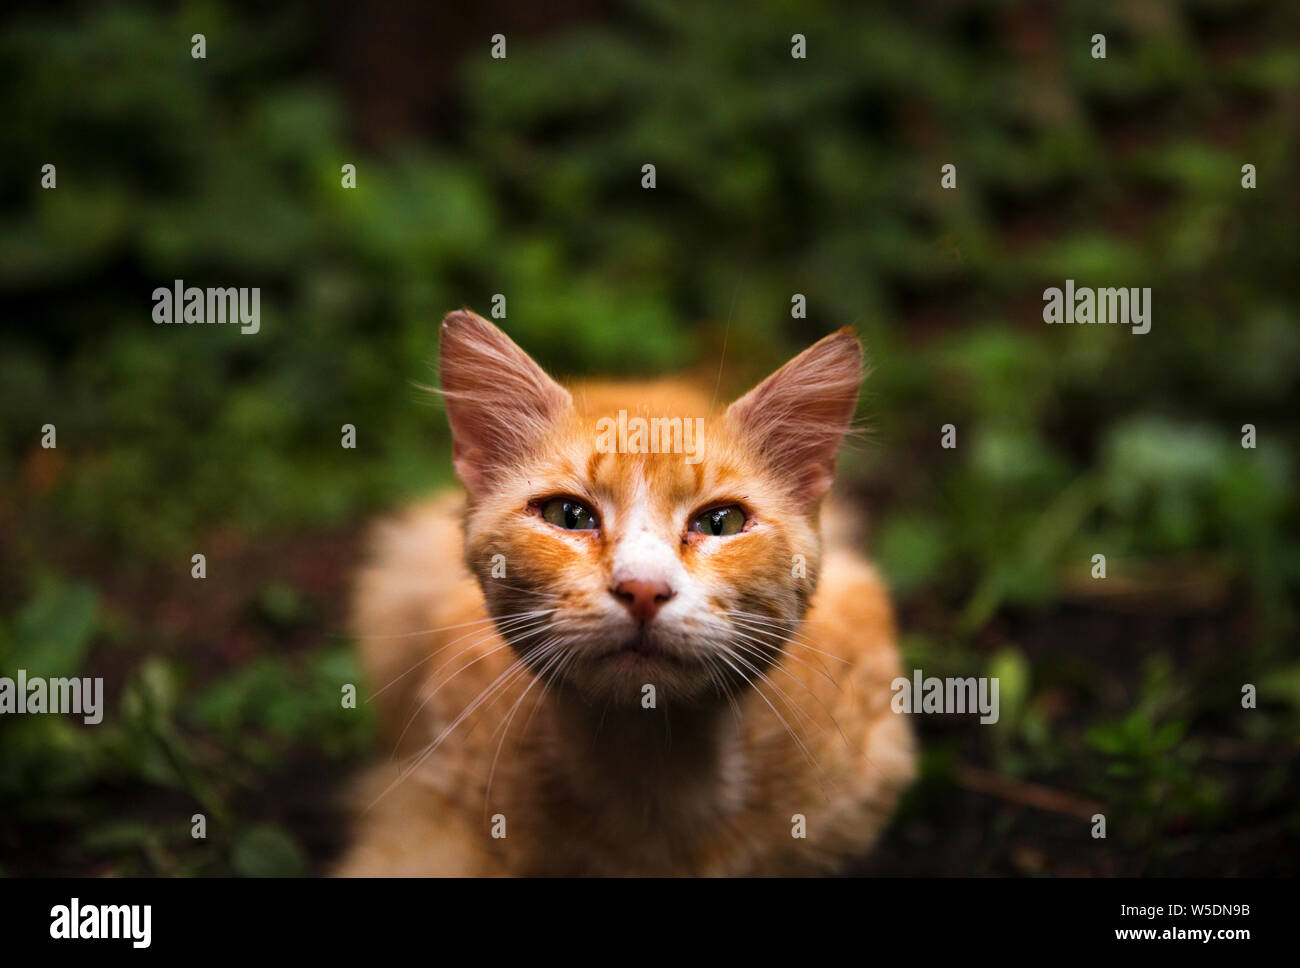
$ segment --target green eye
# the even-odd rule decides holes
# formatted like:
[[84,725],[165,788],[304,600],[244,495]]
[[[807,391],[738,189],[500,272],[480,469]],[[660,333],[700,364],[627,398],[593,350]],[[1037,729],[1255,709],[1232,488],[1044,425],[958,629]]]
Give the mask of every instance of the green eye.
[[746,515],[740,507],[732,505],[707,511],[696,518],[690,525],[691,531],[711,536],[727,536],[736,534],[742,530],[746,521]]
[[541,505],[541,514],[546,521],[559,528],[578,531],[595,530],[600,526],[594,513],[584,505],[570,498],[556,498],[550,499]]

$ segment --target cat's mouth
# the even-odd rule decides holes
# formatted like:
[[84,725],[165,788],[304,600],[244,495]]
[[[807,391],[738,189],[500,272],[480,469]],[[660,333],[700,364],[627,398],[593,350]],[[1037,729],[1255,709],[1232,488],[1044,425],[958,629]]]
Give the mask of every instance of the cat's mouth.
[[601,656],[602,661],[640,661],[663,662],[680,665],[686,664],[687,660],[679,654],[668,650],[652,630],[643,628],[620,646],[607,652]]

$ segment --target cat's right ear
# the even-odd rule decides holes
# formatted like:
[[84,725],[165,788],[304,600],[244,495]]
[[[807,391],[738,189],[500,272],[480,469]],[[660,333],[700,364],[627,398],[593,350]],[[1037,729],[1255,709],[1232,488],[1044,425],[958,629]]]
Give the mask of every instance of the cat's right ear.
[[550,430],[558,416],[572,404],[572,397],[497,327],[471,311],[461,310],[449,313],[442,322],[440,341],[440,380],[453,438],[453,467],[471,496],[478,496],[490,487],[493,471],[529,453]]
[[846,328],[827,336],[794,358],[730,406],[726,414],[740,432],[792,486],[793,493],[809,508],[821,500],[832,484],[836,452],[852,421],[862,376],[862,347],[853,332]]

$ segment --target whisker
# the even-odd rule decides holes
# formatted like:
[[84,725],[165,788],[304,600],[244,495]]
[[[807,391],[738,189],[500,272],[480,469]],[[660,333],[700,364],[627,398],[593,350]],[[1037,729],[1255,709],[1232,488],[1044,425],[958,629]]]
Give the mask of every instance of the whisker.
[[[750,660],[745,658],[738,652],[732,651],[732,656],[742,663],[755,674],[771,685],[778,695],[796,717],[802,717],[801,722],[809,722],[821,728],[801,706],[794,703],[789,695],[769,676]],[[744,645],[738,642],[732,642],[732,648],[740,649],[751,655],[756,655],[760,658],[765,659],[769,657],[755,651],[752,647]]]
[[[772,627],[782,632],[786,636],[784,640],[790,644],[797,645],[847,665],[852,665],[849,660],[817,648],[804,640],[801,633],[773,625]],[[749,613],[727,612],[726,614],[735,621],[743,621],[759,625],[771,620],[764,616],[757,616]]]
[[801,629],[806,626],[811,626],[815,620],[806,617],[802,618],[785,618],[764,613],[759,613],[741,609],[724,610],[726,615],[752,620],[761,624],[765,624],[780,628],[788,634],[802,636]]
[[[517,626],[502,634],[503,644],[492,648],[487,652],[467,663],[445,679],[437,684],[435,688],[427,694],[408,720],[397,740],[394,747],[395,754],[408,730],[423,710],[437,693],[465,670],[505,648],[517,645],[523,637],[538,634],[548,623],[542,620],[534,620],[533,623]],[[454,655],[431,673],[430,679],[436,679],[438,673],[470,650],[491,639],[492,635],[479,632],[478,638],[464,646]],[[445,650],[450,644],[438,650],[434,655]]]
[[[508,735],[510,726],[521,704],[538,681],[543,679],[549,669],[554,665],[564,661],[566,654],[561,646],[559,637],[552,637],[544,648],[549,648],[550,652],[540,670],[527,685],[511,707],[509,713],[498,728],[501,733],[501,738],[495,750],[485,789],[484,800],[485,815],[490,806],[490,795],[495,775],[496,766],[503,746]],[[532,722],[530,714],[528,722]],[[528,726],[525,722],[525,732]]]
[[487,579],[491,582],[491,587],[499,587],[525,595],[529,595],[550,600],[554,599],[553,593],[549,591],[541,591],[510,584],[500,579]]
[[731,707],[735,720],[739,723],[742,717],[739,705],[732,691],[726,684],[725,675],[719,666],[715,665],[715,656],[704,654],[702,658],[716,692],[721,696],[725,697]]
[[[554,611],[553,609],[518,614],[496,620],[490,618],[484,621],[490,624],[472,630],[456,638],[418,660],[417,662],[370,696],[366,701],[370,702],[401,679],[451,646],[458,642],[475,635],[481,635],[490,631],[500,631],[505,635],[502,625],[511,626],[510,632],[519,626],[515,623],[527,624],[528,619],[539,618]],[[462,626],[449,626],[448,629],[462,627]],[[465,624],[482,624],[478,622]]]
[[[737,624],[742,620],[748,622],[760,620],[772,623],[790,621],[776,619],[770,616],[763,616],[742,610],[728,610],[728,614],[733,616],[733,624]],[[853,665],[849,660],[815,648],[803,642],[796,642],[789,639],[784,639],[788,644],[801,646],[828,657],[847,665]],[[883,777],[887,774],[872,761],[870,757],[863,753],[865,759],[868,765]],[[833,715],[828,714],[848,746],[852,746],[845,735],[843,729]],[[784,653],[788,658],[795,658],[788,653]],[[750,626],[749,631],[759,631]],[[742,617],[739,621],[736,616]]]
[[[837,719],[823,700],[800,678],[784,667],[784,662],[774,664],[774,668],[784,672],[803,688],[818,704],[834,725],[846,745],[851,745]],[[785,659],[800,660],[781,649],[777,648],[777,653]],[[751,648],[746,650],[766,659],[764,654]],[[751,641],[759,641],[741,633],[736,633]],[[825,677],[838,688],[839,684],[828,676]],[[813,671],[825,675],[821,671],[808,666]],[[747,648],[737,641],[736,646],[742,648]]]
[[[509,613],[494,617],[490,615],[482,618],[446,626],[421,629],[408,632],[379,635],[366,635],[365,638],[371,640],[383,640],[424,636],[476,625],[483,625],[493,622],[531,614],[531,612],[519,612],[517,613]],[[535,612],[540,610],[531,610]]]
[[501,688],[508,675],[524,664],[536,647],[528,653],[516,660],[458,714],[451,724],[444,728],[434,740],[428,744],[411,765],[400,773],[398,777],[371,803],[367,810],[372,808],[398,785],[411,775],[438,749],[441,744],[458,726]]
[[724,645],[723,652],[718,655],[753,687],[755,692],[771,710],[781,723],[809,763],[817,773],[823,786],[823,792],[829,800],[829,792],[825,786],[823,771],[820,764],[801,738],[794,731],[785,718],[757,685],[751,680],[726,657],[727,652],[744,663],[744,660]]
[[770,642],[761,636],[770,636],[783,644],[794,644],[774,633],[746,626],[740,626],[735,633],[752,642],[768,646],[773,649],[775,653],[803,666],[826,679],[830,683],[838,687],[838,682],[824,669],[818,668],[784,650],[781,646]]
[[550,674],[550,680],[543,683],[543,690],[524,724],[523,732],[527,732],[528,727],[545,697],[547,690],[569,666],[574,664],[581,654],[577,650],[571,650],[568,654],[568,658],[562,661]]
[[[510,647],[510,642],[505,642],[491,649],[462,666],[428,692],[408,719],[394,744],[393,756],[395,756],[405,736],[422,712],[442,688],[453,680],[460,674],[479,662]],[[480,643],[474,642],[464,647],[444,665],[439,667],[439,671],[451,662],[460,657]]]

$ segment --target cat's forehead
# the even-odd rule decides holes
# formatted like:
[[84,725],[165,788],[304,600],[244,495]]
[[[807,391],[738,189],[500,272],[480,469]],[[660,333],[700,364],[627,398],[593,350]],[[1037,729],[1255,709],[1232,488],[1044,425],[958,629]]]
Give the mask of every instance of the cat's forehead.
[[720,498],[741,499],[747,478],[744,468],[721,453],[704,448],[699,463],[687,463],[681,454],[634,454],[590,452],[582,473],[591,493],[599,499],[621,507],[643,506],[669,514],[675,513],[685,506]]
[[740,499],[752,481],[752,468],[744,450],[738,446],[727,423],[705,395],[688,386],[669,383],[646,384],[597,384],[573,387],[574,408],[556,474],[566,477],[603,503],[622,508],[643,507],[669,514],[678,514],[683,507],[714,499]]

